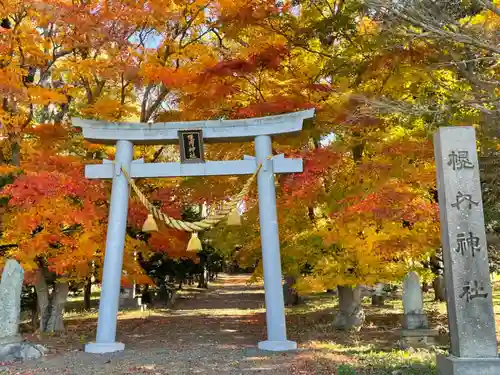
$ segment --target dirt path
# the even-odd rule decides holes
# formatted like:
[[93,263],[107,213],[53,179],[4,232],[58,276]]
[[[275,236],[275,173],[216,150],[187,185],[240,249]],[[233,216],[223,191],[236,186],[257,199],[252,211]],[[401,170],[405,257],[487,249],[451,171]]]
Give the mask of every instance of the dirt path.
[[39,340],[50,348],[52,353],[40,360],[13,366],[0,367],[0,374],[76,374],[215,374],[219,375],[234,374],[269,374],[278,375],[311,373],[297,370],[297,364],[301,357],[308,353],[267,353],[258,351],[255,346],[259,340],[265,339],[264,295],[261,286],[247,286],[247,277],[222,276],[218,282],[211,285],[209,291],[195,291],[186,298],[179,301],[172,311],[156,312],[149,316],[141,317],[138,313],[124,314],[120,317],[118,328],[118,339],[126,344],[126,350],[120,353],[103,355],[93,355],[82,352],[82,343],[95,338],[96,319],[80,320],[76,319],[68,322],[68,333],[65,337]]

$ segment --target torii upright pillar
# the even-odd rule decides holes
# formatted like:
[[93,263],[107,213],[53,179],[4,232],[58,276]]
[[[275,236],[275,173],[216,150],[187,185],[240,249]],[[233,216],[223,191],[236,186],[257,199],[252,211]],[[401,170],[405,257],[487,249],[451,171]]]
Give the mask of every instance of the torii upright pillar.
[[270,136],[265,135],[255,137],[255,150],[257,163],[263,163],[258,175],[258,187],[259,209],[260,227],[265,290],[265,298],[267,329],[268,341],[259,342],[258,347],[263,350],[280,351],[292,350],[297,348],[297,343],[287,340],[281,266],[279,235],[277,216],[274,173],[272,161],[267,159],[272,153],[272,141]]
[[[314,109],[287,114],[254,119],[186,122],[174,123],[158,123],[153,125],[130,123],[111,123],[73,118],[73,125],[82,128],[84,137],[91,142],[105,144],[116,144],[117,150],[114,164],[107,161],[100,165],[86,165],[86,177],[93,179],[113,179],[100,304],[96,342],[85,345],[85,351],[91,353],[105,353],[123,350],[124,344],[116,341],[117,316],[129,194],[129,188],[121,170],[122,165],[129,171],[132,178],[178,177],[186,176],[238,175],[253,174],[260,163],[263,163],[258,175],[259,216],[260,220],[263,261],[267,332],[267,340],[258,343],[258,347],[263,350],[276,351],[294,350],[298,347],[295,342],[287,340],[280,254],[274,174],[302,172],[302,159],[286,159],[282,154],[269,158],[272,154],[272,135],[291,133],[295,133],[301,130],[304,119],[313,117]],[[228,161],[204,161],[200,145],[198,158],[180,163],[145,163],[141,160],[133,160],[133,144],[170,144],[180,142],[182,152],[188,143],[183,144],[182,133],[198,134],[198,146],[204,141],[219,142],[238,140],[254,140],[256,157],[246,157],[242,160]]]
[[100,300],[96,342],[86,345],[86,352],[106,352],[124,350],[124,343],[115,343],[116,331],[116,320],[119,304],[120,285],[122,273],[123,257],[128,211],[129,190],[128,182],[120,169],[122,165],[128,171],[133,159],[133,143],[126,140],[119,140],[116,145],[116,167],[113,179],[110,206],[108,220],[108,230],[106,240],[106,251],[103,270],[103,276]]

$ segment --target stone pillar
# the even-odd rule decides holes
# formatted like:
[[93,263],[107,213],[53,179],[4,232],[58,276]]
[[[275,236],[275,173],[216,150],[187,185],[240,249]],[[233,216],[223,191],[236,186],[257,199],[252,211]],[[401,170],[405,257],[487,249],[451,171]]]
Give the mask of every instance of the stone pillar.
[[451,343],[450,357],[437,356],[438,375],[465,375],[474,374],[489,375],[500,374],[500,361],[498,357],[495,321],[485,231],[475,132],[473,127],[441,127],[434,137],[434,146],[436,163],[438,194],[440,210],[441,235],[443,247],[444,277],[445,279],[449,330]]
[[423,296],[419,275],[415,272],[410,272],[405,278],[403,284],[403,306],[404,312],[402,324],[403,328],[401,332],[401,348],[416,347],[424,347],[435,344],[435,337],[439,332],[429,329],[428,318],[424,311]]
[[30,359],[38,359],[46,352],[46,348],[40,345],[30,343],[24,340],[19,334],[19,330],[21,306],[21,296],[24,277],[24,270],[17,261],[11,259],[6,262],[4,267],[0,284],[0,362],[5,362],[22,361]]
[[258,343],[259,350],[280,351],[293,350],[297,348],[296,342],[287,340],[283,290],[282,289],[282,279],[279,238],[276,205],[275,184],[272,160],[267,159],[272,153],[272,141],[270,136],[264,135],[255,137],[255,150],[257,163],[262,163],[262,167],[258,175],[259,218],[260,218],[261,241],[263,262],[267,329],[268,340]]
[[403,321],[403,328],[407,329],[428,328],[428,320],[423,308],[423,295],[422,293],[419,275],[414,271],[407,274],[403,283],[403,308],[404,312]]
[[23,340],[19,334],[20,315],[21,309],[21,296],[24,277],[24,270],[17,261],[11,259],[6,262],[4,267],[0,283],[0,344],[3,344],[7,342],[19,342]]
[[128,183],[121,170],[122,164],[129,172],[133,156],[133,142],[120,140],[116,143],[115,172],[113,178],[106,244],[106,248],[102,281],[102,287],[99,306],[99,312],[96,343],[90,343],[85,346],[85,351],[91,353],[105,353],[119,351],[124,349],[124,344],[115,341],[116,336],[117,318],[122,270],[124,244],[125,240],[128,209],[129,191]]

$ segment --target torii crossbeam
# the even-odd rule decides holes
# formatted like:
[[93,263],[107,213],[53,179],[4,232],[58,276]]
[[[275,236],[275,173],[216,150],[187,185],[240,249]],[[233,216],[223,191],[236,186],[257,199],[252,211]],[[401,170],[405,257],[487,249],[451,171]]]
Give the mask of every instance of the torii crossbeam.
[[[302,159],[287,159],[281,154],[268,159],[272,154],[272,135],[298,133],[302,128],[304,119],[313,117],[315,112],[311,109],[282,115],[240,120],[219,120],[147,124],[97,121],[73,118],[73,126],[82,128],[84,138],[90,142],[104,144],[116,144],[115,163],[106,160],[100,165],[87,165],[85,171],[86,177],[92,179],[113,179],[109,216],[96,341],[85,346],[85,351],[91,353],[104,353],[124,350],[124,344],[116,341],[117,318],[128,208],[129,192],[128,182],[121,171],[122,166],[129,172],[132,178],[147,178],[191,176],[238,175],[253,174],[261,162],[262,166],[257,177],[265,294],[267,340],[257,343],[260,349],[274,351],[292,350],[298,348],[295,342],[287,340],[283,294],[274,174],[302,172]],[[245,156],[243,160],[227,161],[203,161],[203,140],[210,143],[254,140],[256,157]],[[182,155],[180,163],[146,163],[142,160],[133,160],[133,144],[171,144],[180,142]],[[191,138],[183,138],[185,133]]]

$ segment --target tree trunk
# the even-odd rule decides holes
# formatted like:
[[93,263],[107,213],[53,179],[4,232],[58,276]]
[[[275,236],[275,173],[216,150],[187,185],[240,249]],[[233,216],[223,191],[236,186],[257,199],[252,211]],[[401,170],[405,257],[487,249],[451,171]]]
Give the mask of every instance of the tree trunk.
[[373,294],[371,298],[372,300],[371,302],[372,306],[384,306],[385,299],[384,290],[384,286],[386,286],[382,283],[379,283],[375,285],[375,286]]
[[49,288],[46,281],[44,270],[38,269],[35,285],[39,314],[39,332],[49,332],[62,331],[64,330],[63,313],[69,290],[69,282],[56,282],[53,292],[49,294]]
[[198,286],[198,288],[208,288],[206,276],[206,268],[207,258],[204,254],[199,254],[200,262],[200,267],[201,271],[198,275],[199,279]]
[[300,297],[294,286],[296,279],[294,276],[285,276],[285,281],[283,285],[283,290],[285,305],[288,306],[298,305],[300,302]]
[[421,288],[422,288],[422,292],[425,293],[427,293],[430,289],[429,284],[424,282],[423,281]]
[[92,282],[90,277],[86,279],[84,285],[84,309],[86,310],[90,310],[91,306],[91,296]]
[[376,294],[372,295],[371,302],[372,306],[384,306],[385,301],[385,297],[382,295],[374,295]]
[[46,332],[57,332],[64,331],[63,313],[69,290],[69,282],[56,282],[55,287],[51,295],[50,312],[45,329]]
[[36,306],[35,308],[31,310],[31,320],[30,324],[34,332],[35,331],[38,324],[39,318],[38,308]]
[[207,288],[207,285],[205,275],[205,270],[203,266],[203,269],[198,276],[199,276],[198,281],[198,288]]
[[[361,303],[362,299],[360,285],[353,288],[349,286],[337,286],[339,301],[339,311],[335,317],[334,322],[334,327],[341,330],[347,330],[352,329],[359,330],[363,325],[365,318],[365,314],[362,308]],[[363,156],[366,140],[362,139],[360,133],[355,132],[352,136],[359,138],[359,142],[352,147],[352,155],[353,161],[357,164],[361,163]]]
[[4,145],[0,144],[0,165],[2,165],[6,164],[5,156],[2,150],[1,149],[3,146]]
[[334,324],[335,328],[343,330],[355,329],[359,330],[363,324],[365,319],[365,314],[361,305],[362,298],[361,297],[361,290],[359,286],[352,288],[348,286],[338,286],[339,306],[339,311],[334,320]]
[[31,317],[30,324],[34,331],[37,329],[38,325],[38,317],[39,315],[37,298],[36,291],[33,297],[32,302],[29,307],[31,313]]
[[446,293],[444,277],[440,275],[436,277],[436,278],[433,282],[433,286],[435,294],[435,301],[439,301],[444,302],[446,301]]
[[11,162],[13,165],[19,167],[20,165],[20,156],[21,150],[19,142],[16,140],[11,143],[11,145],[12,157]]
[[205,288],[208,288],[208,284],[210,280],[210,273],[208,268],[205,268]]
[[44,273],[41,269],[38,269],[37,272],[35,284],[35,290],[37,295],[37,299],[39,316],[39,328],[40,332],[45,332],[47,317],[49,309],[49,291],[48,286],[45,280]]

